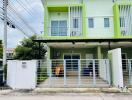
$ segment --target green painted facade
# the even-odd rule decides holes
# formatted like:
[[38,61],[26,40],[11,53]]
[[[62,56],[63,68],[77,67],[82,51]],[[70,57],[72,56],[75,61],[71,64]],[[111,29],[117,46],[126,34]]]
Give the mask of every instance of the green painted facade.
[[[89,48],[91,49],[85,48],[80,48],[78,49],[74,48],[64,49],[60,48],[59,50],[59,48],[55,49],[56,48],[51,48],[51,53],[50,51],[51,55],[51,57],[50,55],[51,59],[63,59],[65,54],[79,54],[81,59],[86,59],[86,54],[93,54],[94,59],[97,59],[97,48]],[[57,58],[53,55],[56,55],[56,53],[58,53],[60,54]]]
[[122,3],[115,3],[113,7],[114,19],[114,31],[115,37],[113,38],[132,38],[132,36],[123,36],[121,35],[120,22],[120,17],[119,6],[120,6],[124,5],[123,6],[127,5],[125,6],[132,5],[132,3],[126,3],[126,1],[124,0],[124,2]]
[[[108,58],[108,54],[109,48],[108,47],[106,48],[99,46],[91,48],[72,48],[66,49],[62,48],[64,49],[60,48],[55,49],[57,48],[50,48],[52,47],[48,48],[48,58],[51,59],[63,59],[64,54],[80,54],[81,58],[82,59],[86,59],[86,54],[93,54],[94,59],[107,59]],[[132,57],[132,52],[131,54],[132,48],[132,47],[128,47],[128,48],[121,47],[122,49],[122,53],[125,53],[127,57],[127,59],[131,59]],[[57,52],[58,53],[60,54],[59,57],[56,58],[55,56]],[[111,49],[117,49],[115,48],[117,47],[113,48]]]
[[[87,23],[88,23],[88,19],[86,14],[87,10],[87,6],[85,2],[80,3],[82,4],[61,4],[63,5],[58,4],[46,5],[45,3],[44,9],[45,7],[44,24],[44,39],[52,40],[61,39],[69,40],[70,39],[97,39],[98,37],[91,38],[89,37],[88,36],[89,33],[88,32],[89,29]],[[82,7],[82,32],[80,36],[50,36],[49,33],[48,29],[50,21],[49,19],[50,17],[50,13],[53,12],[57,12],[55,13],[62,12],[66,12],[68,15],[69,9],[69,7]],[[85,57],[87,53],[91,53],[95,55],[94,56],[95,59],[108,58],[108,48],[104,48],[100,46],[98,46],[94,48],[79,48],[75,49],[71,48],[67,49],[54,49],[49,47],[48,50],[49,50],[48,54],[48,58],[54,59],[54,53],[59,52],[60,52],[60,57],[57,59],[63,59],[63,54],[66,53],[71,53],[71,51],[72,49],[74,53],[80,53],[81,55],[81,59],[85,59]],[[113,20],[114,32],[114,36],[110,38],[132,38],[132,36],[123,36],[121,35],[120,22],[120,17],[119,6],[122,5],[132,5],[132,3],[126,3],[125,0],[124,1],[123,3],[117,3],[113,4],[113,8],[110,9],[113,9]],[[123,48],[122,51],[123,53],[127,53],[128,57],[128,58],[132,58],[132,56],[131,52],[132,48]]]
[[[69,4],[59,5],[45,5],[45,9],[44,24],[45,22],[44,27],[44,38],[47,39],[86,39],[90,38],[90,39],[92,38],[88,37],[88,30],[87,26],[88,20],[86,17],[86,5],[84,1],[82,4],[75,4],[67,5]],[[50,21],[49,18],[50,12],[67,12],[68,14],[68,8],[71,7],[76,7],[74,6],[78,7],[78,6],[82,7],[82,34],[79,36],[70,36],[72,37],[68,36],[50,36],[49,33],[48,29]],[[132,38],[132,36],[123,36],[121,35],[120,24],[119,6],[120,5],[132,5],[132,3],[126,3],[124,0],[124,3],[115,3],[113,6],[113,12],[114,18],[113,16],[114,22],[114,37],[111,38]]]

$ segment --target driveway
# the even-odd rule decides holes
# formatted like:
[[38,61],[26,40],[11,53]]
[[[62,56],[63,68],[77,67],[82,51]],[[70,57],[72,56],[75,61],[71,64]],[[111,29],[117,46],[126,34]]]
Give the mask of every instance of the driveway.
[[12,95],[4,95],[0,96],[0,100],[132,100],[132,94],[107,94],[99,93],[95,94],[91,93],[82,93],[84,94],[80,93],[82,94],[78,93],[68,93],[70,94],[66,93],[62,93],[64,94],[42,94],[34,95],[30,94],[20,95],[21,94],[17,95],[18,94]]

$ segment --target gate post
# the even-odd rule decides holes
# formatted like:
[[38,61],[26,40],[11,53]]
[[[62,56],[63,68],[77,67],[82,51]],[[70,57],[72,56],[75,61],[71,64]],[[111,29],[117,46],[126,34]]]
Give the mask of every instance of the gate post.
[[52,62],[53,61],[49,60],[49,85],[51,88],[52,84]]
[[132,85],[132,65],[131,64],[132,60],[128,60],[129,72],[129,84]]
[[110,65],[109,60],[105,60],[106,68],[106,73],[107,77],[106,78],[108,79],[106,79],[110,87],[111,83],[110,74]]
[[96,79],[95,66],[95,60],[93,60],[93,85],[95,88],[96,84]]
[[81,83],[81,62],[82,61],[78,60],[78,84],[80,87]]
[[68,85],[67,84],[66,79],[66,60],[65,59],[63,60],[64,66],[64,86]]

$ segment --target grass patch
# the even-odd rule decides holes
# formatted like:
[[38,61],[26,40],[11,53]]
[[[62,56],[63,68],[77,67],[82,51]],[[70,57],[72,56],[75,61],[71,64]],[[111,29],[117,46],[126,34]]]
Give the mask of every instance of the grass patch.
[[42,81],[43,82],[48,78],[47,73],[47,68],[42,66],[38,68],[37,75],[37,82],[39,85]]

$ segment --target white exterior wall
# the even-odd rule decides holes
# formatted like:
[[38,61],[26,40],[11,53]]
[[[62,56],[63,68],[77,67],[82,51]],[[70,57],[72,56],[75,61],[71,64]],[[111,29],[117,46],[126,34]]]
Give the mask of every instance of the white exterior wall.
[[[114,32],[113,17],[113,6],[114,2],[113,4],[112,0],[85,0],[86,3],[86,7],[87,11],[86,9],[87,13],[86,11],[87,22],[87,26],[88,30],[87,31],[88,37],[97,38],[113,37],[114,36]],[[88,25],[88,19],[89,17],[93,17],[94,21],[94,28],[89,28]],[[109,28],[105,28],[104,25],[104,18],[109,18],[110,20],[110,26]]]
[[[8,61],[7,72],[7,85],[11,87],[13,89],[34,89],[36,87],[37,79],[37,73],[36,75],[37,71],[37,62],[36,60],[26,61],[10,60],[12,61]],[[22,62],[24,62],[26,63],[25,66],[26,64],[25,68],[22,64]]]
[[45,0],[47,1],[47,5],[52,5],[61,4],[59,5],[64,4],[77,4],[81,3],[82,0]]
[[119,48],[117,49],[115,49],[108,52],[110,61],[111,61],[111,65],[112,69],[111,67],[112,78],[112,82],[114,86],[119,87],[123,87],[124,86],[123,83],[123,75],[122,64],[121,49]]

